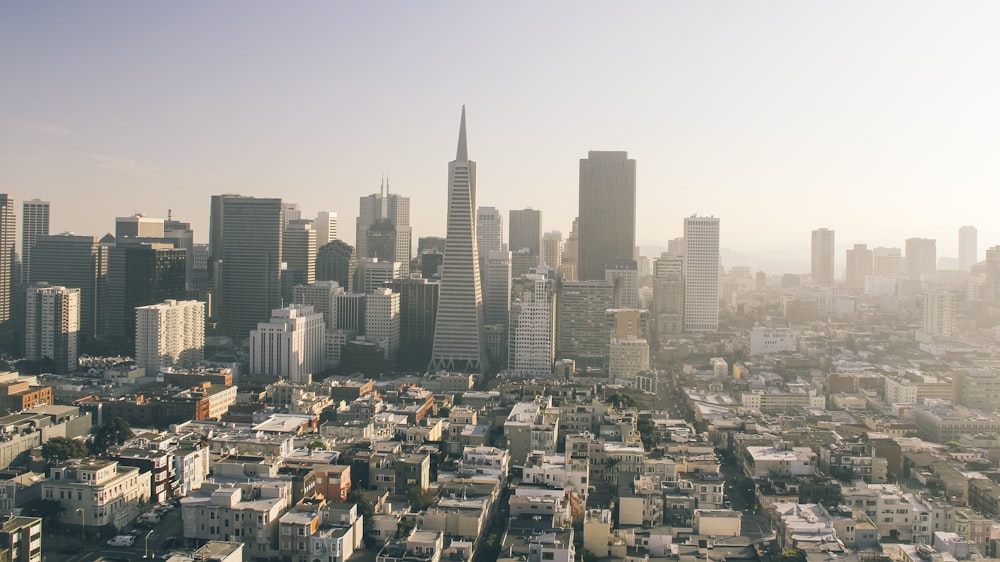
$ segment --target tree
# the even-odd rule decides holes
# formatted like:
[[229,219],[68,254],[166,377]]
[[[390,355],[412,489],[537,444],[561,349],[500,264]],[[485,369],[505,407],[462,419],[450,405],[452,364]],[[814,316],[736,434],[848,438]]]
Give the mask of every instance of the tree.
[[319,440],[314,440],[307,443],[306,447],[311,450],[320,450],[324,449],[326,445],[323,441]]
[[407,489],[406,496],[410,504],[411,510],[415,512],[423,511],[435,501],[437,495],[429,491],[423,491],[418,487],[412,487]]
[[648,452],[659,441],[660,435],[655,423],[651,418],[643,417],[637,421],[637,428],[645,448]]
[[46,442],[42,447],[42,456],[49,462],[56,462],[76,458],[82,458],[86,457],[88,452],[86,445],[82,442],[76,440],[63,437],[53,437]]
[[94,453],[101,456],[106,455],[110,447],[123,444],[127,440],[133,438],[134,434],[130,428],[129,424],[122,418],[116,417],[100,427],[94,435],[92,442],[92,448]]
[[627,395],[619,393],[616,393],[608,398],[608,403],[617,408],[632,408],[637,406],[636,401],[631,397]]
[[783,551],[776,557],[773,558],[773,562],[807,562],[807,555],[802,549],[794,548]]

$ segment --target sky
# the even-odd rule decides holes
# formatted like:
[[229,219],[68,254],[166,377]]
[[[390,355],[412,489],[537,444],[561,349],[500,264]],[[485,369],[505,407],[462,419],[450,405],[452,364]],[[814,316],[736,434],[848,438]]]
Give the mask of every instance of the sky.
[[100,235],[114,230],[114,217],[137,213],[192,222],[198,242],[207,242],[210,195],[230,192],[296,201],[308,217],[323,209],[339,212],[341,237],[352,243],[359,197],[377,191],[385,174],[393,191],[410,197],[414,237],[444,234],[447,162],[454,159],[461,106],[467,105],[470,157],[478,162],[478,204],[508,209],[531,207],[543,210],[543,229],[568,232],[577,208],[578,162],[590,150],[626,150],[637,162],[637,242],[657,245],[682,235],[682,218],[695,214],[721,217],[721,246],[743,255],[776,257],[806,272],[810,230],[823,226],[837,231],[838,269],[843,269],[843,250],[855,243],[902,247],[907,237],[936,238],[939,256],[957,256],[957,230],[966,223],[979,227],[979,250],[1000,243],[1000,157],[1000,33],[1000,4],[993,2],[593,2],[261,2],[0,2],[0,193],[52,201],[52,231]]

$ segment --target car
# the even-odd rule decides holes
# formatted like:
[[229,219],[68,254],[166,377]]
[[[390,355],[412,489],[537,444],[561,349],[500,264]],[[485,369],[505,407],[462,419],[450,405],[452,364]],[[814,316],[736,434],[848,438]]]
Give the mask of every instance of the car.
[[731,501],[725,501],[724,504],[726,508],[731,508],[732,506],[732,505]]
[[159,507],[161,510],[170,511],[175,509],[174,505],[170,503],[163,503],[165,504],[160,504]]
[[134,545],[135,541],[135,537],[130,535],[118,535],[108,540],[106,544],[113,547],[130,547]]

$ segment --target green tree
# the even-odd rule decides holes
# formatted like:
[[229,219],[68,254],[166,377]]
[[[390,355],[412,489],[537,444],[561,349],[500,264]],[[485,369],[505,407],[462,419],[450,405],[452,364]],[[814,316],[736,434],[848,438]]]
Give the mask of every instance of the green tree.
[[92,442],[92,447],[94,454],[105,457],[110,447],[123,444],[127,440],[133,438],[134,434],[130,428],[129,424],[122,418],[116,417],[100,427],[94,435]]
[[637,430],[639,431],[645,450],[649,451],[660,440],[660,434],[654,421],[650,418],[642,417],[637,422]]
[[311,450],[323,450],[326,446],[324,442],[320,440],[312,440],[305,446]]
[[416,527],[416,521],[412,519],[408,518],[404,518],[399,520],[397,524],[397,529],[395,535],[396,538],[401,538],[409,536],[410,532]]
[[637,406],[636,401],[631,397],[627,395],[619,393],[616,393],[607,399],[609,404],[617,408],[632,408]]
[[773,558],[773,562],[807,562],[807,555],[802,549],[794,548],[793,549],[789,549],[782,552],[777,556]]
[[76,440],[63,437],[53,437],[46,442],[42,447],[42,455],[48,462],[56,462],[76,458],[83,458],[87,456],[88,451],[86,445],[82,442]]

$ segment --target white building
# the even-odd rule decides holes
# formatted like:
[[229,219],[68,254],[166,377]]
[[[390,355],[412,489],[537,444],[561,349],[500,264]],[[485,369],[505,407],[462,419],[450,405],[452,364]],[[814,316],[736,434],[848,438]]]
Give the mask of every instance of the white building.
[[358,275],[360,286],[359,290],[365,293],[369,293],[376,290],[384,288],[386,283],[403,276],[402,264],[398,262],[383,261],[376,258],[366,258],[358,260]]
[[610,380],[633,381],[638,373],[649,371],[650,367],[650,352],[648,342],[644,339],[627,338],[622,340],[611,339],[609,351],[609,360],[608,375]]
[[284,308],[272,310],[271,321],[258,323],[258,327],[250,335],[249,353],[250,357],[250,370],[252,374],[269,375],[288,379],[292,382],[308,382],[313,374],[322,370],[325,345],[325,332],[323,315],[314,311],[313,307],[306,305],[291,305]]
[[605,280],[613,284],[614,308],[640,309],[639,288],[639,273],[635,262],[628,262],[605,268]]
[[931,335],[948,338],[952,336],[954,331],[955,307],[956,298],[954,293],[944,290],[936,290],[925,294],[923,301],[923,331]]
[[75,368],[78,352],[78,337],[80,329],[80,289],[38,284],[27,290],[26,330],[25,336],[26,348],[26,357],[31,360],[52,359],[61,371],[71,371]]
[[511,373],[527,375],[551,375],[555,354],[555,328],[556,302],[554,282],[542,275],[530,274],[518,280],[517,289],[512,296],[510,320],[510,357],[509,362]]
[[559,488],[574,492],[585,500],[587,496],[589,484],[589,458],[571,458],[564,454],[548,454],[542,451],[534,451],[527,457],[523,470],[523,482],[547,486],[551,488]]
[[387,359],[394,358],[399,349],[400,341],[400,295],[387,288],[373,290],[366,295],[365,316],[365,338],[377,342],[383,347]]
[[205,483],[201,490],[181,499],[181,510],[184,539],[238,541],[245,543],[246,554],[250,559],[278,557],[279,520],[282,514],[289,508],[292,494],[291,481],[259,480],[236,486]]
[[356,246],[359,259],[373,256],[374,248],[369,248],[369,230],[377,224],[387,222],[393,226],[395,255],[393,261],[400,264],[400,277],[409,277],[409,263],[412,256],[412,228],[410,224],[410,198],[389,192],[389,183],[385,179],[380,192],[360,198],[359,213],[356,223]]
[[812,282],[818,284],[833,285],[835,268],[835,231],[825,228],[820,228],[812,231],[811,236],[811,276]]
[[140,468],[120,466],[117,461],[101,460],[71,460],[53,467],[51,477],[42,483],[41,493],[42,499],[60,502],[62,509],[58,520],[64,524],[97,527],[113,526],[122,528],[131,523],[141,512],[144,504],[150,500],[151,480],[149,474],[140,474]]
[[205,303],[197,301],[181,301],[169,300],[162,303],[136,308],[136,361],[139,366],[145,368],[147,373],[154,374],[167,367],[195,368],[204,357]]
[[338,213],[329,211],[319,211],[316,218],[312,224],[312,229],[316,231],[316,243],[318,248],[331,242],[338,238]]
[[787,328],[773,328],[761,326],[755,326],[751,331],[749,343],[749,355],[752,356],[783,352],[793,352],[797,350],[797,337],[793,331]]
[[485,324],[499,324],[508,327],[511,295],[512,256],[510,252],[505,249],[482,252],[480,255],[485,257],[482,261],[483,268],[482,277],[485,283],[482,289],[484,294]]
[[293,303],[312,306],[315,312],[322,313],[327,330],[336,329],[337,325],[337,295],[346,293],[344,289],[335,281],[317,281],[307,285],[296,285],[293,290]]
[[685,332],[713,332],[718,330],[719,302],[719,243],[720,221],[713,217],[699,217],[695,215],[684,220],[685,259],[684,266],[684,314]]
[[898,281],[894,278],[876,275],[866,275],[864,279],[864,294],[867,296],[879,297],[880,296],[895,296],[897,293],[897,287]]

